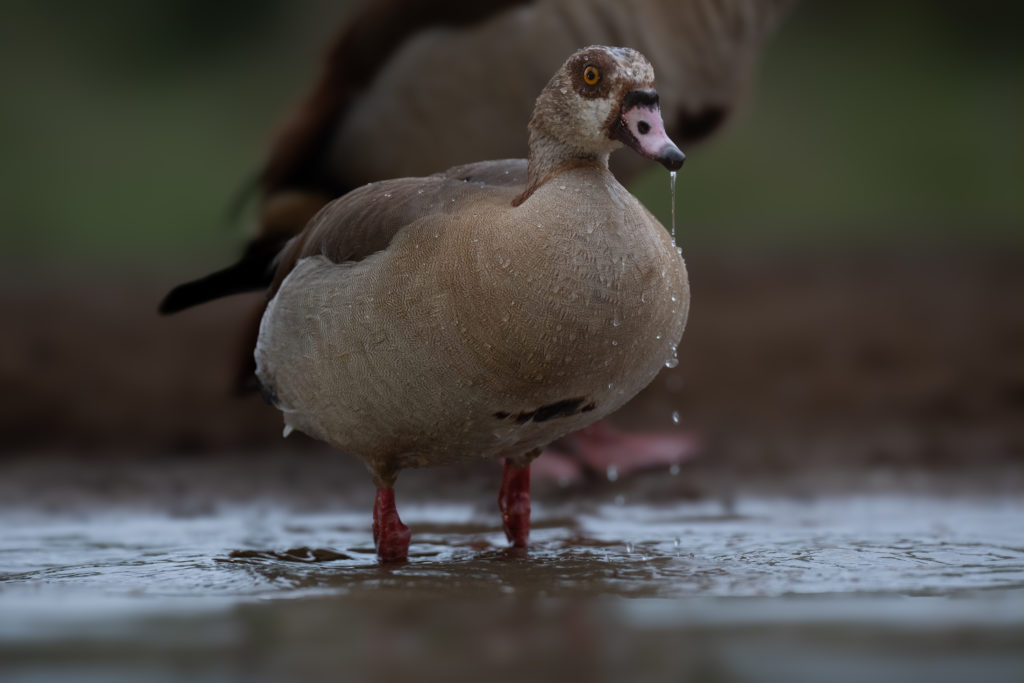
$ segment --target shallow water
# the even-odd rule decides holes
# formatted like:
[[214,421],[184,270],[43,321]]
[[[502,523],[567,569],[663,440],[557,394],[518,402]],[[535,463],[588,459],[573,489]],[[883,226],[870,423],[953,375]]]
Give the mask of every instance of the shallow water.
[[68,588],[137,596],[216,597],[239,599],[295,596],[307,593],[356,594],[385,583],[396,589],[445,592],[454,578],[462,591],[606,594],[658,597],[878,593],[947,594],[962,590],[1024,587],[1024,503],[1011,499],[954,498],[844,497],[808,502],[779,499],[747,499],[728,511],[712,501],[657,506],[620,504],[584,505],[581,511],[535,504],[532,546],[526,554],[507,548],[496,515],[469,504],[406,505],[401,512],[414,533],[409,565],[381,569],[375,559],[365,510],[341,510],[320,514],[293,512],[281,506],[237,505],[186,519],[155,511],[113,509],[71,518],[25,511],[8,511],[0,537],[0,565],[6,593],[29,587],[50,591]]
[[[6,680],[176,680],[277,680],[285,672],[314,678],[333,674],[341,656],[348,671],[372,678],[430,673],[441,681],[453,648],[479,670],[518,660],[512,652],[533,652],[531,661],[550,675],[575,675],[598,662],[591,680],[618,680],[639,673],[683,672],[708,680],[748,680],[770,670],[788,680],[915,680],[1019,680],[1024,670],[1024,504],[1021,497],[850,495],[806,501],[772,497],[745,497],[726,507],[716,502],[535,504],[532,546],[526,554],[506,548],[496,513],[472,503],[406,505],[400,511],[414,533],[409,564],[381,568],[373,555],[367,510],[340,509],[311,515],[278,503],[233,504],[186,516],[151,508],[115,506],[71,513],[48,513],[25,507],[4,511],[0,531],[0,669]],[[420,664],[405,661],[380,642],[391,642]],[[245,651],[263,662],[258,671],[247,669]],[[479,648],[467,653],[459,644],[481,640]],[[184,674],[169,658],[193,663]],[[565,659],[564,647],[585,653]]]

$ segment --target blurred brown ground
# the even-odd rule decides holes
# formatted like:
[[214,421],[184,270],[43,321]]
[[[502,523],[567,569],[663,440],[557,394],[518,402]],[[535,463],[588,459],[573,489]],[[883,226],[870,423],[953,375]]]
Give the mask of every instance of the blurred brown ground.
[[[1024,465],[1024,273],[1024,256],[1012,250],[900,251],[882,250],[731,254],[697,249],[687,252],[694,299],[677,369],[664,371],[648,389],[614,418],[625,428],[672,429],[671,413],[679,410],[682,427],[695,431],[706,443],[699,467],[745,474],[782,474],[817,468],[908,467],[947,468]],[[255,396],[235,398],[228,391],[239,326],[251,310],[253,296],[234,297],[166,319],[155,315],[155,305],[174,277],[159,275],[33,273],[34,287],[19,286],[19,276],[9,270],[0,292],[0,316],[11,322],[0,339],[1,453],[8,456],[56,455],[85,458],[209,455],[223,452],[265,454],[324,448],[301,440],[282,441],[280,416]]]

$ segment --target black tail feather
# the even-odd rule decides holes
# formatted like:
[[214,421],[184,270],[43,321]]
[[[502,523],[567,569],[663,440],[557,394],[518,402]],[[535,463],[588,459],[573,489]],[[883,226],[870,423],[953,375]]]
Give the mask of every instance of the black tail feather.
[[253,241],[247,247],[244,254],[235,264],[206,276],[180,285],[171,290],[159,305],[160,314],[171,314],[219,298],[240,293],[265,289],[271,284],[273,277],[273,261],[287,240],[279,237],[274,237]]

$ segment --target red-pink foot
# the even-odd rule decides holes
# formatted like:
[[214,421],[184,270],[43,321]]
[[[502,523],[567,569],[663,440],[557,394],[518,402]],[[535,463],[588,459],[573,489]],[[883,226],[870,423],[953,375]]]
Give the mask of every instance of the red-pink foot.
[[384,563],[392,563],[403,562],[407,560],[411,536],[407,526],[403,524],[397,512],[393,488],[379,488],[377,492],[373,512],[373,535],[379,560]]
[[584,466],[602,475],[614,478],[625,476],[644,470],[666,468],[690,459],[696,454],[699,446],[697,438],[690,434],[665,432],[659,433],[629,433],[620,431],[604,421],[599,421],[565,438],[570,440],[569,449]]
[[499,494],[499,507],[501,511],[504,530],[510,542],[516,547],[525,547],[528,541],[530,525],[530,499],[529,495],[530,481],[530,466],[520,467],[515,466],[506,461],[504,467],[501,488]]
[[603,477],[617,478],[630,475],[640,471],[671,467],[693,458],[699,449],[699,440],[691,434],[682,432],[642,433],[629,433],[620,431],[604,421],[600,421],[564,437],[542,452],[533,467],[536,476],[555,480],[564,485],[575,484],[582,480],[587,470]]

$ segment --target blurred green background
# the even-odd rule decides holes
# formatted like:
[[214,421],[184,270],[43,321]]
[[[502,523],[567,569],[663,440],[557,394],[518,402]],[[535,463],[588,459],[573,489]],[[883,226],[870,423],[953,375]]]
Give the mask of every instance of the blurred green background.
[[[230,220],[228,207],[260,166],[275,126],[312,84],[323,49],[349,7],[347,2],[262,0],[210,3],[187,0],[73,2],[6,2],[0,30],[0,80],[3,84],[0,252],[4,261],[25,265],[106,264],[140,270],[189,262],[186,276],[231,260],[243,238],[245,215]],[[681,243],[737,248],[944,244],[1024,245],[1024,7],[1019,1],[967,3],[953,1],[875,2],[803,2],[769,45],[751,99],[719,138],[693,151],[680,179],[678,205]],[[655,168],[633,188],[667,221],[669,183],[663,170]]]

